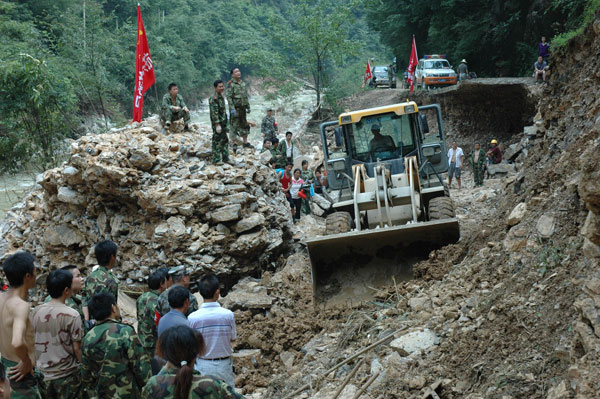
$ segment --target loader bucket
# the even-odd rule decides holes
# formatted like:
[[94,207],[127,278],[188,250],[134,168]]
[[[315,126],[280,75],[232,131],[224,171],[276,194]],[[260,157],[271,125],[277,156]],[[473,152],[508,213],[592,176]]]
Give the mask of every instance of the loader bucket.
[[393,284],[393,278],[398,281],[412,278],[412,265],[427,258],[430,251],[459,240],[459,224],[456,218],[448,219],[410,224],[388,228],[379,228],[318,237],[306,241],[312,269],[313,295],[315,305],[334,306],[358,304],[363,301],[371,299],[377,287]]

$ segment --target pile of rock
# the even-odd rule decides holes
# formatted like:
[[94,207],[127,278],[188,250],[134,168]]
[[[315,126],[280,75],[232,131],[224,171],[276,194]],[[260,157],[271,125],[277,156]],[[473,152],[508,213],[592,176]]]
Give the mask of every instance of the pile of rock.
[[189,133],[161,134],[157,119],[150,119],[140,124],[99,135],[87,135],[72,143],[70,158],[63,166],[47,171],[38,178],[38,186],[22,203],[7,214],[2,233],[8,252],[23,249],[33,252],[44,270],[72,263],[86,268],[94,264],[93,245],[103,239],[111,239],[119,245],[119,265],[116,270],[118,277],[130,284],[140,282],[157,266],[187,265],[194,273],[214,272],[226,283],[273,266],[287,247],[291,234],[289,209],[274,171],[259,163],[258,156],[250,151],[235,158],[233,164],[214,165],[210,163],[210,136],[196,127]]

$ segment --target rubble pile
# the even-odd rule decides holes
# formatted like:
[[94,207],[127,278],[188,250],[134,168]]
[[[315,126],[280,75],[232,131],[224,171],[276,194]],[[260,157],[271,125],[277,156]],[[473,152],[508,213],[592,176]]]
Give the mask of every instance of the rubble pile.
[[242,276],[257,275],[263,270],[274,268],[291,237],[289,206],[281,192],[276,175],[268,167],[261,165],[253,151],[235,156],[233,164],[213,165],[210,161],[210,134],[194,126],[190,133],[176,132],[168,135],[162,134],[156,117],[142,123],[103,134],[85,136],[72,143],[70,157],[62,166],[45,172],[38,180],[38,186],[20,205],[9,212],[3,227],[3,235],[8,245],[8,252],[24,249],[34,253],[44,271],[72,263],[87,267],[95,264],[93,245],[103,239],[111,239],[119,245],[119,263],[114,272],[127,285],[143,282],[145,277],[158,266],[187,265],[195,275],[210,271],[216,273],[228,288]]

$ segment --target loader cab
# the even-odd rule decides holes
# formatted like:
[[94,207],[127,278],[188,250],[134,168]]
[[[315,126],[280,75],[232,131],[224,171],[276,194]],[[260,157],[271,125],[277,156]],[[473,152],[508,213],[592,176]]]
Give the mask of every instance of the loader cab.
[[[339,116],[338,121],[326,122],[321,125],[321,135],[329,185],[332,191],[352,187],[352,166],[356,164],[364,164],[368,177],[374,177],[374,166],[379,162],[385,163],[392,175],[404,173],[404,157],[417,156],[421,176],[425,187],[442,185],[441,174],[447,171],[448,167],[440,105],[431,105],[419,107],[413,101],[393,105],[345,113]],[[345,197],[351,194],[347,191]]]

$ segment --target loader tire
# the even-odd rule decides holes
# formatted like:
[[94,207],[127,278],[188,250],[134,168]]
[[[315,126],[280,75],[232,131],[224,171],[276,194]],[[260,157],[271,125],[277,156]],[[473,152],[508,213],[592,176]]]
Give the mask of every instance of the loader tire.
[[447,219],[456,217],[453,203],[451,198],[447,197],[436,197],[429,201],[429,221]]
[[327,216],[326,221],[326,235],[330,235],[349,232],[351,229],[352,218],[349,212],[335,212]]

